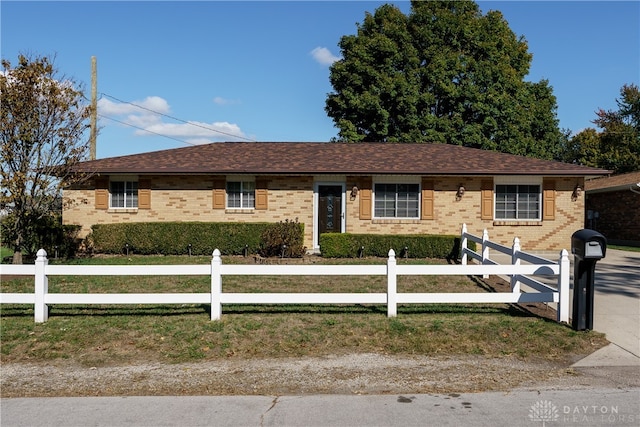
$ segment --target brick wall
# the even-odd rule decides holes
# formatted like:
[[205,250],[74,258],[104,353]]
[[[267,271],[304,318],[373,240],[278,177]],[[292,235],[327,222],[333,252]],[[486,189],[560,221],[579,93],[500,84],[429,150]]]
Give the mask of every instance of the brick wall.
[[[313,248],[313,177],[305,176],[271,177],[267,178],[268,210],[213,209],[213,177],[185,176],[150,176],[151,190],[151,208],[126,210],[96,210],[94,189],[90,185],[65,190],[65,197],[75,199],[76,203],[64,210],[63,223],[82,225],[82,236],[89,234],[91,225],[110,223],[168,221],[237,222],[272,222],[297,219],[305,225],[305,247]],[[434,220],[361,220],[359,213],[359,195],[352,199],[348,195],[352,182],[347,179],[346,216],[346,233],[399,234],[460,234],[462,222],[467,224],[469,232],[480,236],[486,227],[492,240],[510,246],[516,236],[520,238],[523,249],[533,251],[570,249],[570,234],[583,227],[584,195],[573,201],[570,196],[576,183],[576,178],[555,178],[556,198],[555,220],[518,223],[480,219],[481,186],[482,177],[448,178],[434,177]],[[464,185],[466,193],[460,200],[456,200],[456,192],[460,184]]]
[[635,243],[640,243],[640,195],[626,189],[621,191],[606,192],[587,195],[587,209],[599,213],[599,218],[594,221],[586,220],[585,225],[587,227],[592,228],[601,233],[610,241],[615,241]]
[[[448,178],[433,178],[435,191],[434,204],[434,220],[359,220],[359,201],[347,199],[347,233],[364,233],[383,234],[387,233],[408,234],[446,234],[459,235],[462,223],[466,223],[470,234],[482,235],[483,230],[487,229],[491,240],[511,247],[514,237],[519,237],[523,249],[534,251],[544,251],[565,249],[570,250],[571,236],[575,231],[583,228],[584,195],[573,201],[571,195],[576,184],[576,178],[555,178],[556,196],[555,219],[547,221],[515,222],[488,220],[482,220],[480,216],[481,210],[481,181],[487,179],[482,177]],[[456,192],[461,183],[465,188],[466,192],[460,200],[456,200]]]
[[305,225],[305,245],[311,249],[313,227],[313,177],[276,177],[268,179],[268,210],[213,209],[213,178],[193,176],[150,176],[151,188],[151,209],[137,209],[125,210],[119,209],[95,210],[95,197],[93,188],[90,183],[85,188],[65,189],[64,196],[77,201],[63,212],[63,223],[82,225],[81,236],[86,236],[91,230],[91,225],[130,222],[180,221],[185,222],[276,222],[288,219],[293,220],[297,219]]

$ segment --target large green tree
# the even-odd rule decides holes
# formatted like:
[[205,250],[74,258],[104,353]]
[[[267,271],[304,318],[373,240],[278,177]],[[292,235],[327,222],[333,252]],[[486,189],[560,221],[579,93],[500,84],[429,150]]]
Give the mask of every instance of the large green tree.
[[567,140],[567,144],[562,146],[557,160],[593,167],[600,167],[601,161],[600,140],[600,136],[596,130],[592,128],[588,128],[583,130]]
[[8,60],[2,60],[3,71],[0,75],[0,93],[2,104],[0,111],[1,167],[1,186],[0,203],[10,213],[2,222],[3,240],[10,239],[14,250],[14,263],[21,263],[25,242],[31,240],[29,234],[37,231],[40,225],[58,212],[62,203],[61,192],[62,188],[86,177],[73,173],[73,168],[78,162],[87,158],[88,153],[87,132],[90,109],[78,84],[71,79],[60,76],[51,61],[46,57],[29,58],[21,55],[15,68]]
[[636,171],[640,170],[640,92],[637,85],[632,84],[623,86],[620,90],[620,97],[616,99],[618,110],[605,110],[601,109],[596,112],[597,117],[593,122],[601,129],[600,138],[600,166],[621,173]]
[[596,111],[596,118],[593,122],[601,131],[591,128],[585,129],[572,137],[567,145],[563,147],[559,160],[612,170],[616,174],[636,171],[640,171],[640,90],[636,84],[625,84],[620,90],[620,96],[616,100],[618,110],[608,110],[600,109]]
[[551,159],[563,136],[558,127],[556,100],[547,81],[531,82],[525,81],[532,57],[524,39],[515,35],[500,12],[491,11],[483,15],[474,1],[411,1],[411,13],[406,15],[393,5],[382,5],[373,14],[367,13],[356,34],[343,36],[339,43],[342,59],[334,63],[330,70],[330,80],[334,91],[328,94],[325,109],[339,130],[338,140],[352,142],[424,142],[447,143]]

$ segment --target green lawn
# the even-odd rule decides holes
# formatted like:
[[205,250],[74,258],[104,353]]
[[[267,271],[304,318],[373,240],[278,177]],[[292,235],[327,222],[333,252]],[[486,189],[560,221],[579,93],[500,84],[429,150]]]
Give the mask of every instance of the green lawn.
[[6,257],[12,256],[13,254],[13,250],[7,247],[1,246],[0,247],[0,260],[4,259]]
[[[50,319],[44,324],[34,324],[32,305],[3,305],[1,313],[0,350],[3,362],[33,362],[67,359],[86,366],[100,366],[125,363],[207,361],[223,358],[248,358],[327,355],[350,353],[366,353],[440,355],[475,354],[494,357],[515,356],[523,359],[570,360],[577,355],[585,355],[606,344],[604,337],[596,332],[577,332],[552,320],[554,312],[533,314],[532,308],[506,304],[470,305],[399,305],[397,318],[386,318],[386,306],[362,305],[224,305],[222,321],[210,321],[209,305],[80,306],[56,305],[50,307]],[[224,276],[223,289],[227,292],[385,292],[385,277],[349,276],[287,276],[243,277]],[[51,276],[49,280],[49,292],[209,292],[209,276],[161,277],[124,277]],[[500,280],[461,276],[400,276],[398,280],[398,292],[483,292],[497,290]],[[210,262],[210,257],[145,257],[133,256],[96,258],[72,261],[77,264],[200,264]],[[33,278],[2,280],[1,292],[33,292]],[[318,257],[317,263],[385,263],[385,259],[345,260],[324,260]],[[246,258],[223,258],[224,263],[244,263]],[[399,259],[399,263],[421,261]]]
[[613,245],[608,245],[608,248],[613,249],[625,251],[638,252],[640,252],[640,247],[627,246]]

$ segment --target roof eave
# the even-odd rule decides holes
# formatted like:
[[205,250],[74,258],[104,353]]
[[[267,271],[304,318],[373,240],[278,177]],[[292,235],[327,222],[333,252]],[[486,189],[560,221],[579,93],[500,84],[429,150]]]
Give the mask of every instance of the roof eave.
[[100,175],[119,174],[136,175],[159,175],[163,174],[180,175],[214,175],[237,174],[275,175],[397,175],[451,176],[508,176],[519,175],[542,176],[561,176],[582,177],[590,179],[608,175],[609,171],[598,173],[570,170],[549,170],[535,171],[517,170],[507,171],[485,170],[464,170],[444,171],[424,170],[420,171],[412,170],[304,170],[297,171],[293,170],[194,170],[172,169],[148,170],[122,169],[102,169],[93,171],[85,170],[78,171],[82,173],[92,173]]

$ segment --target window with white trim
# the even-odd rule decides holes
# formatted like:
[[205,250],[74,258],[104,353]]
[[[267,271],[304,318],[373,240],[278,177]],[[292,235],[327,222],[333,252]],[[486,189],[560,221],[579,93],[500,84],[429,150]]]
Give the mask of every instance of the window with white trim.
[[110,181],[110,208],[138,208],[138,181]]
[[229,181],[227,184],[227,208],[238,209],[251,209],[255,208],[255,182],[251,181]]
[[502,185],[498,184],[495,188],[495,219],[532,220],[540,220],[541,216],[541,186],[528,184],[510,184]]
[[374,217],[379,218],[419,218],[419,213],[420,188],[419,184],[396,183],[376,183],[374,186]]

